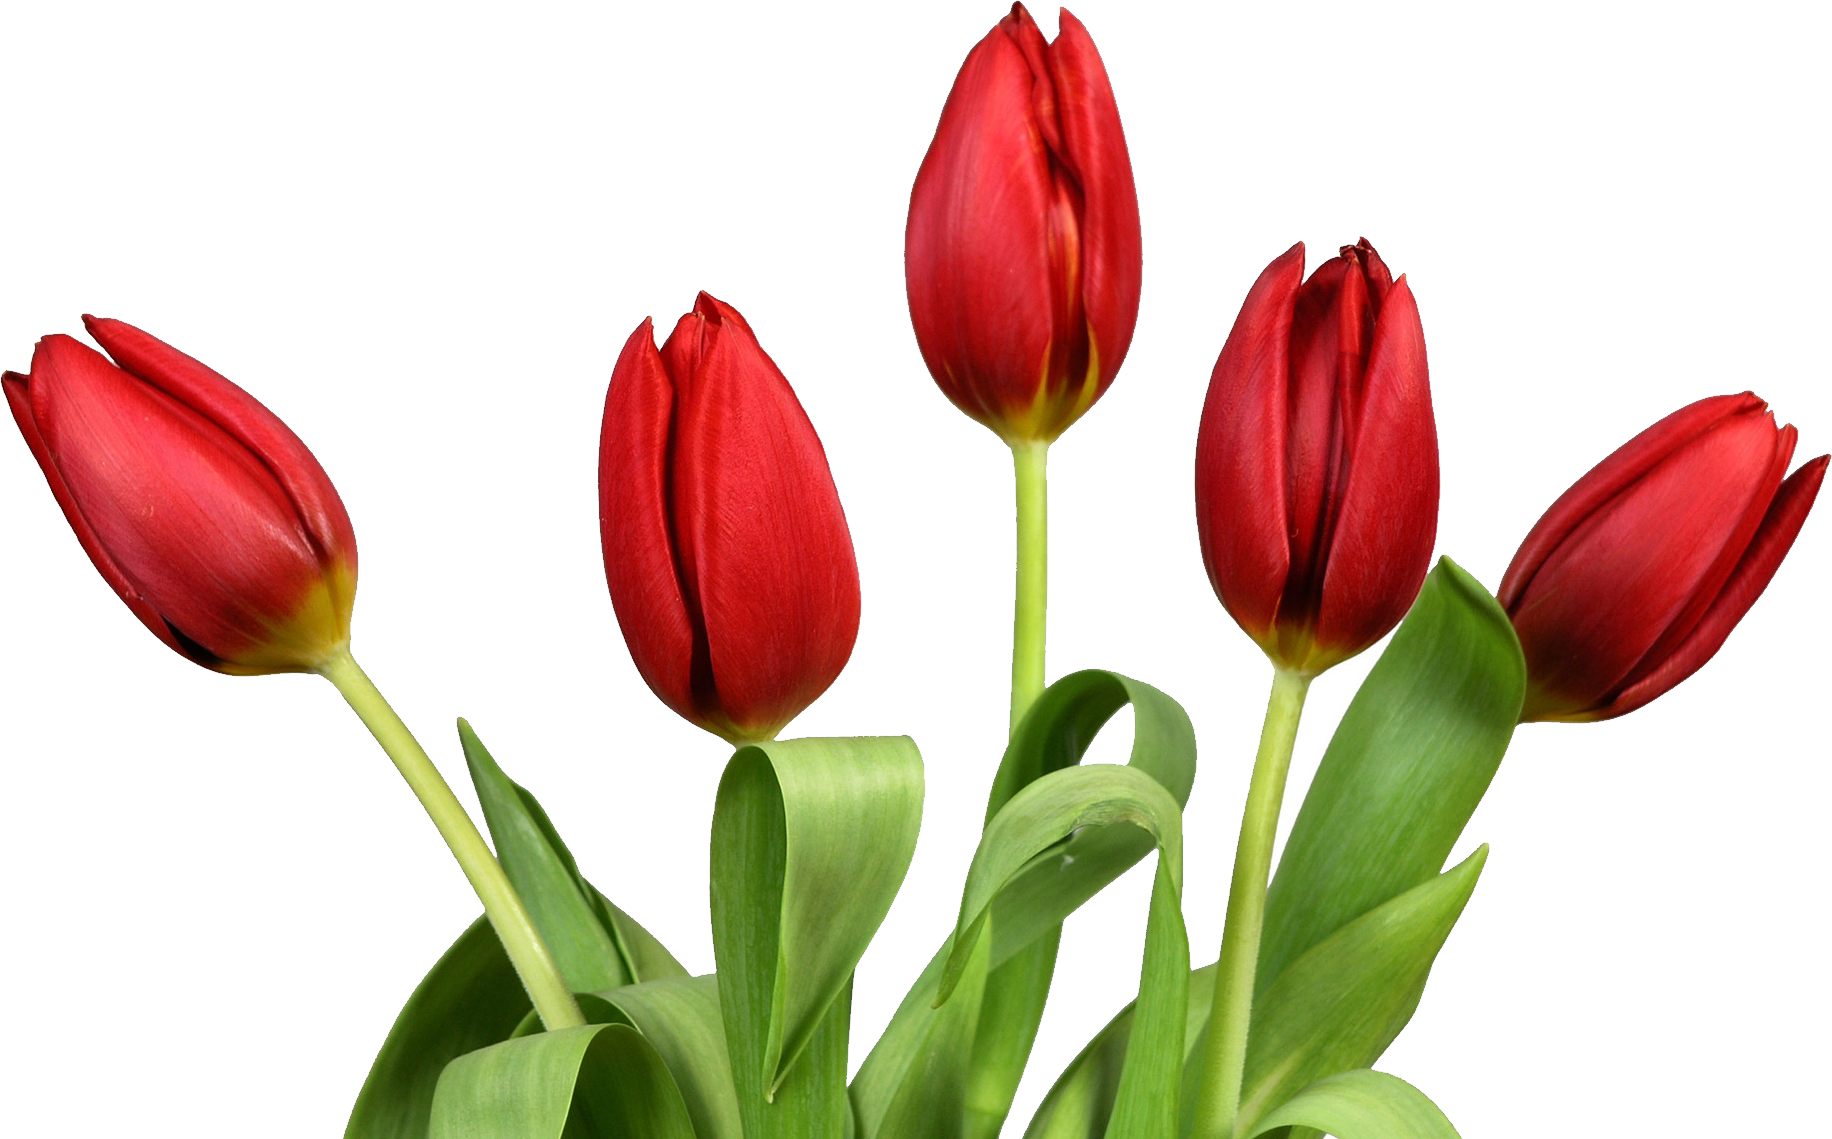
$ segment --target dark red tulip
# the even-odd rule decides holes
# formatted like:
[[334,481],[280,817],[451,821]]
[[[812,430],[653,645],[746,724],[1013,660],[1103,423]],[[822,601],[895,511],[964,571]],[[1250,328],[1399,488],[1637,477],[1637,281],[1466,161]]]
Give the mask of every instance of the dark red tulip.
[[1400,621],[1423,584],[1435,536],[1440,476],[1424,341],[1415,300],[1403,276],[1397,282],[1365,239],[1302,280],[1305,247],[1300,243],[1270,264],[1254,284],[1215,366],[1201,420],[1196,463],[1197,518],[1202,551],[1211,582],[1227,610],[1279,666],[1313,675],[1367,648]]
[[913,189],[906,236],[906,281],[915,332],[925,361],[942,391],[960,408],[1010,442],[1053,440],[1085,412],[1112,382],[1130,345],[1140,299],[1141,253],[1138,205],[1127,150],[1106,70],[1083,25],[1063,10],[1057,40],[1047,41],[1021,3],[971,51],[953,86]]
[[167,645],[201,665],[229,674],[311,671],[348,641],[357,565],[354,533],[336,490],[306,446],[271,412],[228,379],[136,328],[116,320],[84,318],[86,326],[115,362],[66,335],[50,335],[36,345],[30,374],[4,373],[6,401],[68,521],[99,571],[138,618]]
[[1507,570],[1497,597],[1512,619],[1528,664],[1529,684],[1523,720],[1589,721],[1613,718],[1643,706],[1691,675],[1713,656],[1770,581],[1810,511],[1829,459],[1821,455],[1783,479],[1797,440],[1793,426],[1778,428],[1764,401],[1747,392],[1705,399],[1679,410],[1644,431],[1597,465],[1560,497],[1532,529]]
[[630,336],[616,364],[607,395],[600,453],[601,529],[608,583],[618,620],[639,672],[662,701],[688,720],[733,742],[770,738],[832,684],[849,657],[858,629],[861,593],[850,535],[821,443],[791,388],[738,311],[702,292],[658,352],[648,319]]

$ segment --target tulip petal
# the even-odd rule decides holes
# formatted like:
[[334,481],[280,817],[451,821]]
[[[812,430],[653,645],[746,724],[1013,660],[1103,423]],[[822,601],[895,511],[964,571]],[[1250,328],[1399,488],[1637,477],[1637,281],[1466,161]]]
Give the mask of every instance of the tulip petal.
[[180,400],[116,367],[70,337],[54,336],[39,342],[28,390],[36,428],[93,540],[107,551],[114,570],[98,566],[113,585],[117,574],[169,626],[162,638],[207,667],[246,663],[326,578],[321,558],[278,477],[237,439]]
[[860,600],[856,565],[843,511],[818,437],[785,378],[730,307],[713,300],[715,326],[679,415],[675,455],[675,516],[678,541],[694,551],[692,577],[703,615],[713,681],[721,709],[740,737],[771,735],[830,685],[849,657],[858,628]]
[[1099,377],[1097,395],[1110,385],[1128,351],[1134,330],[1141,291],[1142,255],[1139,208],[1131,165],[1116,103],[1105,67],[1083,24],[1065,9],[1060,16],[1060,34],[1050,50],[1049,62],[1054,78],[1063,143],[1061,158],[1079,185],[1082,197],[1080,289]]
[[946,396],[971,417],[996,430],[1029,412],[1048,369],[1050,348],[1056,337],[1048,219],[1054,196],[1047,150],[1034,114],[1032,69],[1004,29],[995,27],[969,54],[948,97],[935,136],[915,179],[906,233],[906,279],[913,323],[926,364]]
[[694,685],[694,629],[676,566],[666,472],[675,394],[653,338],[652,322],[646,319],[627,340],[614,369],[606,397],[599,460],[600,523],[607,582],[619,623],[640,675],[662,701],[689,721],[700,722],[706,714]]
[[[1286,505],[1291,567],[1279,613],[1283,623],[1307,622],[1315,616],[1327,548],[1328,520],[1335,501],[1345,422],[1340,396],[1347,385],[1338,377],[1343,337],[1366,340],[1353,329],[1365,315],[1365,293],[1353,297],[1348,282],[1360,278],[1348,260],[1336,257],[1320,266],[1300,288],[1293,309],[1286,415]],[[1365,357],[1354,362],[1357,372],[1365,370]]]
[[1354,246],[1344,247],[1340,252],[1346,257],[1352,253],[1357,256],[1362,264],[1367,281],[1371,300],[1377,316],[1380,307],[1394,284],[1394,280],[1389,268],[1368,240],[1362,236]]
[[1755,535],[1726,584],[1691,633],[1648,674],[1630,683],[1616,698],[1589,718],[1609,719],[1639,708],[1678,685],[1709,661],[1766,588],[1794,542],[1814,502],[1826,472],[1829,457],[1823,455],[1804,464],[1782,484],[1770,504]]
[[1303,277],[1304,245],[1299,243],[1268,265],[1253,285],[1215,365],[1202,414],[1197,448],[1195,490],[1199,538],[1206,568],[1217,595],[1240,626],[1264,646],[1272,645],[1273,625],[1290,566],[1286,506],[1286,403],[1293,307]]
[[84,516],[48,449],[31,410],[30,376],[8,371],[0,379],[10,410],[68,523],[99,573],[140,621],[171,648],[207,667],[216,662],[213,654],[203,651],[186,637],[182,643],[174,630],[115,562]]
[[1326,564],[1315,641],[1331,664],[1368,646],[1398,623],[1414,600],[1429,568],[1436,531],[1439,490],[1439,461],[1422,327],[1413,294],[1403,275],[1388,292],[1374,331],[1358,417]]
[[1774,494],[1777,432],[1759,400],[1693,435],[1584,518],[1545,559],[1511,613],[1532,677],[1527,718],[1598,707],[1703,594],[1708,598],[1723,588],[1725,551],[1733,558],[1751,538],[1751,509],[1763,509]]
[[1764,409],[1765,403],[1751,392],[1702,399],[1671,414],[1647,428],[1595,466],[1561,495],[1536,523],[1510,563],[1496,597],[1511,616],[1516,611],[1527,588],[1550,554],[1587,518],[1679,448],[1730,417]]
[[124,321],[83,316],[88,331],[123,369],[195,411],[236,441],[265,466],[285,492],[320,557],[326,561],[346,560],[353,584],[356,564],[356,543],[348,515],[330,479],[305,444],[284,422],[240,387],[202,363]]

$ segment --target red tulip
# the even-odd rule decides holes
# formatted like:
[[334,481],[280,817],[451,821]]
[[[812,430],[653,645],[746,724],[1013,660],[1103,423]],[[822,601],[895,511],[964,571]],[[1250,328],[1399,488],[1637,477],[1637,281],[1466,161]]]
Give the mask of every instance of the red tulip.
[[1554,503],[1526,538],[1505,574],[1498,598],[1512,619],[1528,664],[1529,684],[1523,720],[1591,721],[1612,718],[1642,707],[1692,674],[1714,655],[1769,582],[1802,526],[1824,476],[1829,457],[1814,458],[1783,480],[1797,440],[1793,426],[1778,428],[1764,401],[1747,392],[1701,400],[1657,422],[1597,465]]
[[1266,268],[1253,286],[1215,366],[1201,420],[1196,463],[1197,516],[1201,546],[1211,582],[1227,610],[1279,666],[1314,675],[1370,646],[1398,622],[1415,598],[1429,567],[1438,503],[1438,461],[1423,335],[1414,298],[1403,276],[1397,282],[1365,239],[1322,266],[1303,284],[1304,246],[1298,243]]
[[662,701],[688,720],[733,742],[770,738],[833,683],[851,653],[859,622],[859,584],[850,535],[821,443],[790,386],[737,311],[703,292],[658,352],[646,319],[622,348],[607,394],[600,455],[601,530],[609,588],[618,620],[640,674]]
[[4,373],[6,401],[65,515],[98,570],[138,618],[162,641],[195,662],[221,672],[241,675],[313,670],[347,641],[356,580],[356,546],[349,519],[330,480],[302,442],[272,413],[229,380],[151,336],[120,321],[84,317],[86,327],[116,363],[68,336],[52,335],[37,343],[30,374]]
[[1119,116],[1104,66],[1083,25],[1063,10],[1058,39],[1049,44],[1021,3],[971,51],[954,84],[912,192],[906,239],[906,279],[913,323],[924,359],[941,389],[959,408],[1010,442],[1053,440],[1085,412],[1111,383],[1129,348],[1139,304],[1141,256],[1138,204]]

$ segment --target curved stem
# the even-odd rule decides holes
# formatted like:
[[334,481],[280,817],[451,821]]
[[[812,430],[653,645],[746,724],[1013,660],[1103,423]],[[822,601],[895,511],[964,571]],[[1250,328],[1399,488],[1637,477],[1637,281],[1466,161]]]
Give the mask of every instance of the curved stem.
[[1047,495],[1046,472],[1047,442],[1027,441],[1012,443],[1016,481],[1017,545],[1010,726],[1013,731],[1043,690],[1046,619],[1047,569]]
[[584,1025],[585,1020],[556,963],[518,895],[465,810],[422,747],[345,647],[318,669],[337,688],[382,746],[432,819],[483,904],[486,913],[547,1030]]
[[1280,668],[1275,674],[1244,813],[1229,896],[1194,1121],[1192,1139],[1232,1139],[1236,1128],[1271,860],[1284,788],[1301,713],[1310,677]]

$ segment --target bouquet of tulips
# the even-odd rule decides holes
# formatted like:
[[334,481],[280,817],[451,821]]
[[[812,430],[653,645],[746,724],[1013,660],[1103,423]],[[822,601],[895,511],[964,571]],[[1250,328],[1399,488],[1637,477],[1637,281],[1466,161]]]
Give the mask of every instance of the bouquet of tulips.
[[[1548,507],[1492,593],[1447,558],[1436,561],[1439,460],[1420,305],[1365,238],[1309,271],[1302,244],[1277,255],[1253,283],[1216,362],[1194,443],[1194,505],[1202,559],[1220,603],[1271,662],[1271,692],[1245,798],[1218,959],[1193,969],[1183,890],[1183,816],[1196,776],[1196,733],[1178,701],[1143,679],[1089,669],[1046,682],[1046,454],[1114,382],[1134,336],[1142,269],[1139,208],[1118,108],[1094,41],[1068,12],[1053,43],[1018,4],[967,55],[911,192],[904,254],[910,313],[925,364],[948,400],[1002,439],[1014,457],[1017,524],[1010,719],[957,914],[880,1038],[862,1047],[850,1038],[853,973],[909,870],[922,817],[924,761],[910,737],[780,738],[847,665],[859,627],[861,588],[844,510],[814,425],[740,310],[703,292],[664,338],[644,319],[612,365],[599,450],[601,533],[609,596],[638,672],[665,705],[734,748],[717,791],[710,846],[714,973],[695,977],[617,900],[618,882],[588,879],[538,801],[460,720],[460,744],[489,839],[350,652],[357,540],[334,485],[301,440],[251,395],[191,356],[120,320],[84,318],[98,351],[65,334],[47,336],[3,389],[22,434],[85,552],[136,617],[178,654],[222,674],[318,673],[339,689],[424,806],[484,908],[408,996],[354,1104],[346,1139],[990,1139],[1004,1131],[1050,995],[1064,920],[1136,863],[1155,858],[1137,994],[1063,1071],[1022,1134],[1032,1139],[1252,1139],[1258,1135],[1439,1139],[1457,1134],[1426,1093],[1374,1066],[1413,1016],[1431,969],[1481,876],[1488,848],[1445,866],[1521,722],[1613,719],[1661,697],[1710,660],[1772,579],[1810,511],[1829,458],[1791,468],[1796,439],[1753,394],[1711,396],[1672,412],[1610,454]],[[1299,720],[1312,681],[1394,633],[1336,728],[1275,868],[1272,857]],[[1095,735],[1124,707],[1133,710],[1129,763],[1082,763]]]

